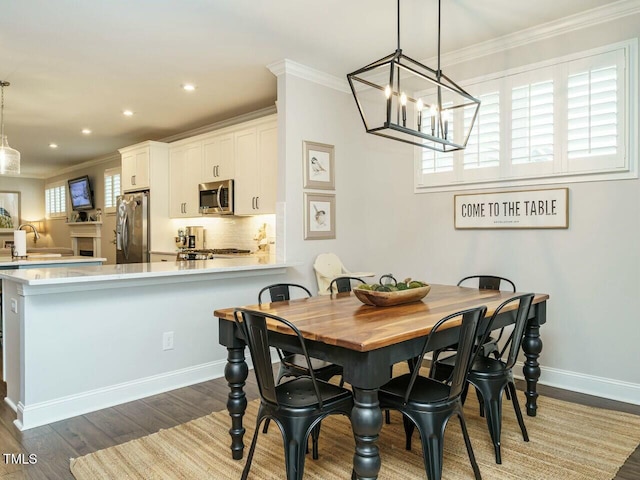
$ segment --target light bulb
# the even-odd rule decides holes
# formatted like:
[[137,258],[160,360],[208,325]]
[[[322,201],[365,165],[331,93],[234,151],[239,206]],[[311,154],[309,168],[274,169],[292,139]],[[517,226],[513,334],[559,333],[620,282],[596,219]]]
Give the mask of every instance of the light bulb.
[[421,112],[423,110],[424,106],[424,104],[422,100],[420,99],[418,99],[417,104],[417,110]]
[[385,88],[385,96],[388,100],[390,98],[391,94],[391,88],[388,84]]
[[402,106],[406,106],[407,102],[407,97],[405,93],[403,91],[400,97],[400,102]]

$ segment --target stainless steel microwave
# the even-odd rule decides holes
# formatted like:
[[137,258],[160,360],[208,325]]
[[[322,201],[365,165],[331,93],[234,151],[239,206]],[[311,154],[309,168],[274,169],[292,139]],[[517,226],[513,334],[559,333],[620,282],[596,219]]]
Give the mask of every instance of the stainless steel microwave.
[[233,180],[226,180],[222,181],[199,184],[199,209],[201,214],[233,214],[234,208],[234,195]]

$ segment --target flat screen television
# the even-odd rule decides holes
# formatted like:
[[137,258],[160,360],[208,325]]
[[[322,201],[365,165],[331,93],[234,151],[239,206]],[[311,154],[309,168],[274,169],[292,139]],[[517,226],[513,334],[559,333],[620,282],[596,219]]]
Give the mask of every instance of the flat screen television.
[[69,192],[72,208],[75,211],[81,211],[92,210],[94,207],[90,178],[86,175],[81,177],[69,180],[68,182]]

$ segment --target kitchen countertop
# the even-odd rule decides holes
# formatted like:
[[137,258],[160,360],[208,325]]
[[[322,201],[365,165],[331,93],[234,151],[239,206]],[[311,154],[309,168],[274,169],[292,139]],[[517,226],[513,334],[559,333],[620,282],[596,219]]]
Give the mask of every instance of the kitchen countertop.
[[77,284],[81,283],[85,285],[96,282],[108,282],[126,280],[132,280],[167,279],[171,277],[182,277],[186,282],[189,276],[209,274],[249,273],[253,271],[280,269],[291,266],[299,265],[299,263],[278,262],[268,257],[235,257],[233,258],[219,258],[211,260],[199,260],[109,265],[95,266],[44,268],[34,268],[18,270],[0,270],[0,278],[31,286],[62,286],[66,284]]
[[106,258],[79,256],[62,256],[54,254],[38,254],[26,258],[14,259],[10,256],[0,256],[0,269],[8,268],[9,269],[23,267],[23,266],[30,267],[51,265],[72,264],[92,263],[99,262],[107,262]]

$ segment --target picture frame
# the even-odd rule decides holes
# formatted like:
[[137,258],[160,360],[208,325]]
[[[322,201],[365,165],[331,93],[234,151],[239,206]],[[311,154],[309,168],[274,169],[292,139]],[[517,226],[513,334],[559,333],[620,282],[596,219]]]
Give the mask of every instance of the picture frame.
[[331,145],[307,141],[303,141],[304,177],[303,188],[330,190],[335,190],[335,166],[334,153],[335,147]]
[[0,233],[11,233],[19,227],[20,223],[20,192],[8,191],[0,191]]
[[304,193],[304,223],[305,227],[304,240],[323,239],[336,239],[336,234],[335,222],[336,202],[335,194],[313,193]]

